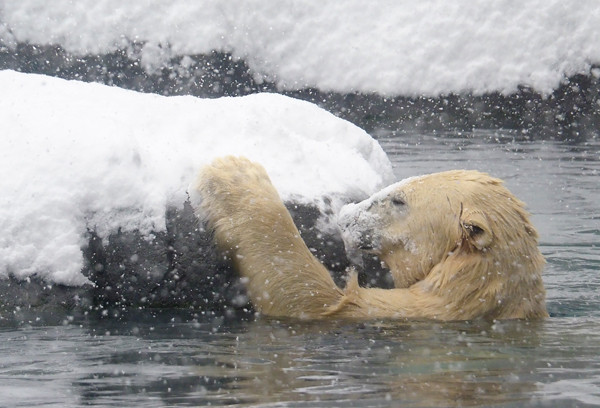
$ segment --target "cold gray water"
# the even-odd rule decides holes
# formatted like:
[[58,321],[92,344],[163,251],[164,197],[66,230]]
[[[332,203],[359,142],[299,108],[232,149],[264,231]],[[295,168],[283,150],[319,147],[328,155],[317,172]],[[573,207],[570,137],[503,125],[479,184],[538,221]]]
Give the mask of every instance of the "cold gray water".
[[594,140],[577,144],[549,141],[530,141],[521,133],[487,131],[425,135],[382,131],[374,134],[393,161],[398,178],[456,168],[478,169],[504,179],[510,190],[527,203],[540,234],[540,247],[548,262],[544,275],[551,318],[542,322],[511,321],[499,322],[455,322],[451,323],[390,321],[348,322],[304,322],[259,318],[248,321],[181,310],[141,311],[133,310],[70,316],[20,310],[0,318],[0,407],[68,407],[89,406],[114,407],[232,406],[271,407],[382,407],[393,406],[420,407],[470,406],[525,407],[577,407],[600,406],[600,236],[599,205],[600,142]]

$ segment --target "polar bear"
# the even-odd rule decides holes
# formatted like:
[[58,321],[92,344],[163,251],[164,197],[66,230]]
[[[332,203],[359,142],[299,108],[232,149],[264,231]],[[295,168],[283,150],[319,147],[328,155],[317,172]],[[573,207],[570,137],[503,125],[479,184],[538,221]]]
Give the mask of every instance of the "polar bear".
[[255,308],[264,315],[306,318],[419,318],[445,320],[531,318],[546,318],[545,291],[541,276],[544,260],[537,246],[537,234],[522,203],[505,188],[500,180],[475,171],[450,171],[411,178],[390,186],[362,202],[343,207],[339,216],[340,228],[348,246],[376,254],[390,270],[396,287],[392,289],[364,288],[359,286],[356,273],[350,271],[345,290],[338,287],[327,270],[309,250],[263,167],[244,158],[227,157],[216,160],[202,169],[192,189],[200,198],[196,211],[214,231],[217,246],[229,255],[246,285],[248,294]]

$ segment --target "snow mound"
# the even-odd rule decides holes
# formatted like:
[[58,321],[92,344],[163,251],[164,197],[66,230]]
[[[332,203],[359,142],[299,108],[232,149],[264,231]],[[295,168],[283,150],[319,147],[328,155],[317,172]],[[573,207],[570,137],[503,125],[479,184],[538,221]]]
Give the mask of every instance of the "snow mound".
[[12,276],[23,280],[34,275],[50,282],[76,286],[89,282],[81,273],[83,259],[81,251],[88,228],[103,238],[117,231],[138,231],[152,240],[152,232],[165,230],[165,211],[170,206],[181,207],[187,198],[186,190],[201,166],[216,157],[229,154],[243,155],[264,165],[283,199],[309,203],[326,196],[358,197],[368,195],[393,179],[391,164],[380,146],[364,131],[309,103],[274,94],[258,94],[245,97],[207,100],[187,96],[169,97],[134,92],[112,87],[0,70],[0,121],[2,128],[0,143],[0,242],[0,277]]
[[583,0],[575,3],[558,0],[502,1],[439,0],[382,2],[346,1],[282,1],[240,0],[191,2],[154,0],[123,2],[119,0],[55,1],[43,3],[38,0],[0,1],[0,45],[14,48],[17,43],[49,44],[58,45],[75,54],[104,54],[120,49],[129,51],[150,73],[173,57],[209,53],[213,50],[230,53],[235,58],[244,59],[256,77],[273,81],[282,89],[292,90],[315,87],[323,91],[378,93],[384,95],[437,95],[452,92],[471,92],[478,94],[496,91],[507,93],[516,91],[519,85],[528,86],[543,94],[550,94],[564,78],[579,73],[589,74],[592,65],[600,63],[600,9],[596,0]]

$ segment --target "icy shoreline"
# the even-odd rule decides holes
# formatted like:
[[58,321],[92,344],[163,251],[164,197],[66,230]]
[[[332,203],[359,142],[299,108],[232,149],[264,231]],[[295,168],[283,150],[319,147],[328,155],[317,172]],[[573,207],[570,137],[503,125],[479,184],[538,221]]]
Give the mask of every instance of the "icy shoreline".
[[508,1],[488,2],[462,0],[450,3],[443,0],[380,2],[365,3],[359,0],[314,2],[308,1],[281,2],[232,0],[225,3],[210,1],[199,2],[150,0],[132,3],[109,0],[71,2],[60,0],[47,4],[34,0],[0,1],[0,45],[13,50],[18,44],[57,45],[76,58],[88,55],[106,55],[122,51],[149,75],[170,65],[173,59],[184,59],[183,65],[193,64],[192,55],[208,55],[214,51],[231,55],[233,60],[244,60],[256,82],[272,82],[280,92],[312,89],[336,93],[375,93],[383,96],[434,97],[442,95],[468,93],[479,95],[498,92],[504,95],[513,93],[523,86],[546,97],[556,90],[564,79],[580,74],[588,74],[593,65],[600,63],[600,9],[594,0],[579,1],[575,6],[558,0],[534,0],[519,4]]
[[[333,213],[344,201],[361,198],[393,180],[391,165],[381,147],[365,132],[309,103],[274,94],[259,94],[238,98],[204,99],[143,94],[107,86],[0,70],[0,83],[4,95],[0,102],[0,122],[2,126],[0,173],[7,175],[0,180],[0,276],[24,281],[35,279],[52,284],[79,286],[90,283],[111,288],[131,282],[135,290],[165,280],[170,271],[182,269],[183,248],[177,255],[178,240],[187,238],[178,233],[183,227],[199,229],[191,212],[185,210],[186,190],[201,166],[216,157],[230,154],[246,156],[264,165],[283,199],[290,204],[315,208],[313,224],[320,218],[319,230],[329,231],[326,212]],[[187,251],[195,251],[193,242],[184,245]],[[127,280],[126,270],[138,270]],[[196,262],[191,256],[186,263],[186,268]],[[183,213],[185,222],[175,229]],[[205,238],[191,237],[194,242]],[[198,234],[190,229],[188,235]]]

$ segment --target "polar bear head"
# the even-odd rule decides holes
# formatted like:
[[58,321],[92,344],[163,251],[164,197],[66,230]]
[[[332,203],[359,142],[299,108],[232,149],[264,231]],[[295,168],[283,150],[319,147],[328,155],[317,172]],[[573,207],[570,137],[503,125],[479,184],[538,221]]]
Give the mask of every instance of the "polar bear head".
[[495,294],[494,302],[503,302],[511,290],[519,297],[519,285],[538,293],[543,308],[544,292],[541,277],[544,261],[537,247],[538,236],[522,203],[505,188],[500,180],[476,171],[457,170],[410,178],[392,185],[360,203],[347,205],[340,211],[339,222],[346,245],[376,254],[390,269],[396,287],[405,288],[426,280],[428,290],[451,291],[458,285],[477,286]]

